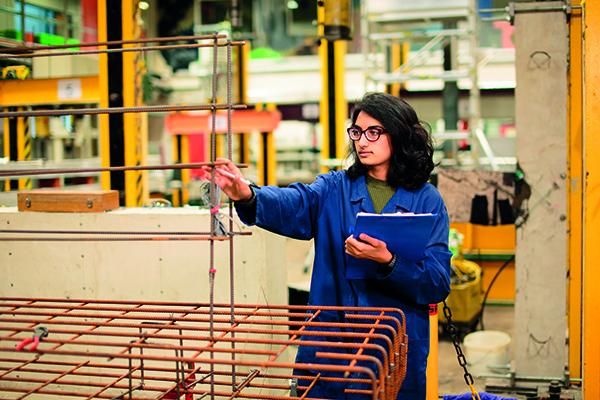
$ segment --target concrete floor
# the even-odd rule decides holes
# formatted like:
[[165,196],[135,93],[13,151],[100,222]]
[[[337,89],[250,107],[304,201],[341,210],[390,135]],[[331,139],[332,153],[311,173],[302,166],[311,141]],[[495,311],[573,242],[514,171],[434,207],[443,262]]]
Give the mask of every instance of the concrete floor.
[[[455,350],[453,344],[447,337],[443,337],[439,342],[439,394],[455,394],[468,392],[469,389],[464,380],[464,373],[458,362]],[[486,330],[495,330],[504,332],[513,337],[514,319],[514,307],[510,306],[495,306],[487,305],[484,310],[484,325]],[[483,391],[485,388],[485,379],[474,377],[476,390]],[[509,352],[512,356],[512,340]],[[465,352],[464,345],[461,349]]]
[[[439,385],[439,395],[467,393],[469,389],[464,380],[462,368],[459,366],[454,348],[451,341],[447,338],[443,338],[439,343],[438,349],[439,353],[439,369],[438,373]],[[509,347],[509,358],[514,360],[514,348],[513,344],[514,332],[514,307],[503,305],[487,305],[484,311],[484,320],[485,330],[495,330],[504,332],[510,335],[511,339],[511,344]],[[486,387],[486,383],[489,385],[504,387],[508,384],[508,380],[500,379],[490,380],[474,376],[475,388],[479,391],[485,391]],[[581,390],[574,386],[569,389],[562,388],[561,399],[578,400],[582,400],[582,395]],[[548,384],[538,383],[538,395],[542,398],[547,398]],[[502,393],[496,395],[508,398],[515,398],[519,400],[525,400],[526,396],[520,394],[510,393]],[[506,373],[509,371],[499,370],[489,371],[485,372],[489,374],[500,373]],[[521,387],[531,386],[524,383],[519,383]],[[464,344],[461,350],[465,351]]]

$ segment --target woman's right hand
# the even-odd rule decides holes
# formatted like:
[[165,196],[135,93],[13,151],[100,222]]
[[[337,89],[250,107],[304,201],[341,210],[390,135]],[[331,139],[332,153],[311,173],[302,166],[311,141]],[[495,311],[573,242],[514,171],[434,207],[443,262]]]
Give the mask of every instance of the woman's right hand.
[[[239,201],[250,200],[252,197],[252,190],[249,185],[249,182],[245,179],[237,166],[227,158],[217,158],[215,162],[219,164],[214,166],[215,176],[215,182],[232,201]],[[202,168],[209,176],[213,167],[207,166]]]

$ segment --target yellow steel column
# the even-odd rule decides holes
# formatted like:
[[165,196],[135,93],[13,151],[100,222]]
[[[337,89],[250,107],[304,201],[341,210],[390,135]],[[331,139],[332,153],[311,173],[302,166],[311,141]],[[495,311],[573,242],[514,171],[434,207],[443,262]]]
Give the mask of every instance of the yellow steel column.
[[[191,178],[191,171],[186,169],[184,170],[177,170],[173,171],[174,175],[173,181],[179,181],[181,186],[179,187],[175,187],[171,190],[172,196],[172,205],[176,207],[182,206],[189,203],[189,186]],[[186,134],[176,134],[172,136],[172,154],[174,163],[190,163],[189,140],[189,136]],[[179,179],[176,179],[178,175]]]
[[[147,113],[130,113],[124,115],[125,153],[125,164],[131,166],[137,166],[146,164],[147,131]],[[141,106],[143,102],[142,79],[145,69],[142,51],[123,53],[123,107],[132,107]],[[129,207],[142,206],[148,197],[147,178],[147,171],[126,171],[125,176],[125,204]],[[135,39],[141,37],[141,30],[138,22],[140,9],[137,5],[137,1],[127,0],[122,2],[122,40]]]
[[[191,178],[191,172],[189,169],[181,170],[181,199],[182,205],[189,204],[189,189]],[[190,163],[190,156],[189,135],[185,134],[180,136],[180,159],[182,163]]]
[[[17,161],[27,161],[31,160],[31,136],[29,126],[29,119],[26,117],[17,117]],[[31,178],[20,178],[18,181],[18,190],[31,189]],[[19,108],[19,111],[24,111],[24,108]]]
[[[390,54],[390,58],[388,68],[388,72],[392,72],[396,70],[407,61],[410,47],[409,42],[393,43],[389,48]],[[399,96],[400,92],[404,85],[401,83],[390,83],[386,85],[386,92],[395,96]]]
[[[109,117],[106,113],[98,115],[99,133],[99,142],[101,165],[103,167],[110,167],[110,146]],[[108,61],[107,54],[98,54],[99,66],[98,87],[99,99],[99,107],[104,108],[109,107],[108,74]],[[97,5],[97,32],[99,41],[107,41],[107,23],[106,4],[105,0],[98,0]],[[110,173],[104,171],[101,175],[101,188],[108,191],[111,187]]]
[[438,400],[438,394],[439,369],[438,338],[438,308],[437,304],[429,304],[430,337],[429,354],[427,359],[426,380],[426,400]]
[[[270,131],[268,132],[260,132],[259,145],[259,153],[257,159],[257,176],[258,184],[263,185],[277,185],[276,170],[277,165],[274,132]],[[263,106],[262,104],[257,104],[255,108],[259,111],[263,110],[272,111],[276,110],[276,105],[272,103],[268,103]]]
[[[569,335],[569,369],[571,377],[577,379],[581,378],[582,299],[582,199],[583,192],[582,171],[583,166],[582,151],[582,127],[583,123],[582,110],[582,31],[581,10],[574,9],[570,17],[569,86],[568,109],[568,142],[569,146],[568,161],[568,222],[569,226],[568,259],[569,268],[568,307]],[[580,1],[576,0],[571,4],[579,5]]]
[[345,157],[347,149],[345,130],[347,115],[347,103],[345,95],[345,57],[347,50],[347,43],[343,40],[328,40],[324,38],[325,9],[321,5],[318,9],[320,43],[319,48],[319,54],[321,66],[322,89],[320,107],[320,120],[323,134],[322,139],[321,156],[322,162],[321,171],[326,172],[331,169],[341,166],[341,161]]
[[[3,141],[3,157],[10,159],[10,132],[11,126],[9,118],[4,118]],[[3,182],[3,191],[11,191],[10,184],[10,179],[8,179]]]
[[[247,88],[250,48],[250,43],[248,42],[242,46],[238,46],[235,50],[237,54],[237,67],[235,76],[236,80],[238,102],[241,104],[247,104]],[[238,144],[239,162],[243,164],[248,162],[249,158],[249,133],[246,132],[238,134]]]
[[[173,163],[181,163],[181,156],[180,139],[181,135],[175,134],[171,136],[172,142],[172,155]],[[181,187],[171,187],[171,202],[174,207],[178,207],[182,205],[181,200]],[[172,182],[176,181],[174,174]],[[176,174],[177,170],[172,173]]]
[[600,1],[586,1],[584,11],[584,92],[583,96],[584,134],[584,168],[583,175],[585,179],[583,206],[583,284],[583,303],[584,307],[583,322],[583,394],[585,399],[600,399],[600,336],[600,320],[597,315],[600,308],[600,247],[597,242],[600,235],[600,214],[599,210],[600,198],[600,159],[597,155],[600,150],[600,118],[600,90],[600,48],[598,44],[600,40]]

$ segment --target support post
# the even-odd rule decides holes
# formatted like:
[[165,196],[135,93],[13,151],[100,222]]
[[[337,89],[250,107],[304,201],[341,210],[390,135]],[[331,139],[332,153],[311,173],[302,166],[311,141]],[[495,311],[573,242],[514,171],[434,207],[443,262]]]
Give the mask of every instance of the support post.
[[[29,119],[28,117],[17,117],[17,161],[31,161],[31,152],[32,142]],[[18,190],[31,189],[32,185],[31,177],[21,178],[18,181]],[[20,108],[19,111],[25,111],[25,108]]]
[[[102,166],[142,165],[146,164],[147,144],[147,115],[140,113],[120,114],[101,115],[99,120],[101,147]],[[131,52],[127,53],[100,54],[99,79],[101,107],[132,107],[142,105],[142,79],[144,72],[143,52]],[[105,0],[98,2],[98,36],[100,41],[113,40],[125,40],[139,38],[141,34],[137,14],[141,11],[133,0],[124,1]],[[102,187],[120,191],[121,203],[129,207],[142,205],[148,197],[147,172],[139,171],[129,171],[127,172],[113,172],[102,176]]]
[[[515,18],[516,58],[516,74],[517,84],[515,93],[517,129],[520,133],[517,138],[517,158],[531,189],[531,195],[523,204],[525,218],[517,227],[516,258],[515,347],[515,367],[517,376],[540,376],[563,379],[567,357],[566,337],[567,325],[567,270],[568,266],[567,183],[567,87],[568,33],[566,15],[562,9],[558,8],[554,11],[530,13],[518,13]],[[563,4],[559,2],[545,2],[549,4]]]
[[[18,146],[17,145],[17,124],[18,126],[17,118],[4,118],[4,136],[3,140],[4,144],[4,152],[3,156],[7,158],[12,161],[17,161]],[[8,179],[4,181],[4,191],[10,191],[17,188],[17,181]],[[10,108],[9,111],[13,111]]]
[[[260,132],[259,147],[259,152],[257,166],[257,177],[259,185],[277,185],[276,172],[277,165],[276,156],[275,139],[273,130],[266,132]],[[257,110],[276,111],[276,106],[272,103],[268,103],[263,106],[262,104],[257,104]]]
[[[236,60],[236,67],[235,82],[237,89],[237,93],[238,103],[243,104],[247,104],[248,97],[247,96],[247,88],[250,47],[250,43],[248,42],[242,46],[238,46],[234,49],[237,55]],[[238,161],[243,164],[247,163],[249,159],[249,133],[247,132],[237,134],[238,138]]]
[[[147,113],[130,113],[123,116],[124,130],[124,158],[125,164],[138,166],[146,164],[147,146]],[[144,52],[130,52],[122,54],[123,107],[135,107],[143,105],[143,89],[142,80],[145,73]],[[148,198],[148,173],[144,171],[126,171],[125,176],[125,206],[130,207],[141,207]],[[139,22],[141,10],[138,6],[138,1],[128,0],[121,2],[122,12],[122,39],[127,40],[140,38],[142,34]]]
[[426,400],[438,400],[439,378],[439,356],[438,349],[439,345],[438,340],[438,325],[439,321],[438,312],[438,304],[429,304],[430,337],[429,352],[427,363],[426,376]]
[[[582,219],[583,181],[582,177],[583,163],[583,102],[582,94],[583,88],[582,71],[582,11],[574,8],[570,18],[569,31],[569,66],[568,77],[569,81],[568,104],[568,174],[567,184],[568,202],[568,264],[569,268],[568,303],[569,349],[568,367],[571,378],[577,379],[581,378],[582,368],[582,291],[583,287],[582,276],[583,272],[582,259],[582,240],[583,230]],[[580,1],[576,0],[572,5],[579,5]]]
[[583,174],[585,181],[583,203],[583,266],[584,270],[583,279],[584,286],[583,293],[584,312],[583,317],[583,399],[595,399],[600,398],[600,338],[600,322],[597,314],[600,307],[600,291],[597,286],[600,281],[600,247],[597,240],[600,235],[600,214],[597,209],[600,202],[600,160],[597,155],[600,145],[600,121],[597,117],[600,112],[600,94],[598,90],[600,83],[600,49],[597,44],[600,39],[600,4],[596,1],[586,1],[584,12],[584,91],[583,95],[584,147],[584,169]]
[[347,118],[348,108],[345,93],[345,57],[347,50],[347,43],[343,40],[331,40],[325,39],[325,29],[324,22],[326,18],[324,5],[318,6],[319,32],[321,38],[319,48],[319,53],[321,65],[322,91],[320,109],[320,119],[323,135],[321,152],[322,164],[321,171],[323,172],[340,167],[347,148],[345,137],[345,122]]

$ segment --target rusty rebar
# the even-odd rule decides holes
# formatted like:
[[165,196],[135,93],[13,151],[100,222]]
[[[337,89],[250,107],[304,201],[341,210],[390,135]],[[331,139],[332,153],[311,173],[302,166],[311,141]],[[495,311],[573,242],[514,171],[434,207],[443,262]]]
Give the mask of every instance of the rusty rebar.
[[88,42],[73,44],[53,45],[43,46],[37,45],[6,48],[1,49],[3,53],[29,53],[34,51],[71,48],[78,47],[87,47],[110,46],[129,44],[159,43],[194,40],[207,40],[215,38],[222,39],[226,39],[228,35],[222,34],[209,34],[207,35],[195,35],[179,36],[163,37],[145,38],[122,40]]
[[[344,384],[349,395],[360,394],[372,399],[393,400],[402,382],[398,379],[406,365],[392,365],[397,360],[392,355],[403,350],[394,346],[406,339],[399,310],[368,307],[336,307],[236,304],[233,326],[230,317],[230,304],[118,301],[69,299],[0,298],[0,398],[33,394],[44,396],[71,396],[85,398],[113,398],[131,393],[134,398],[164,398],[168,392],[233,399],[244,398],[277,400],[311,398],[310,392],[319,382]],[[37,326],[45,326],[51,334],[40,343],[35,353],[16,352],[15,344],[29,336]],[[289,361],[281,357],[288,346],[318,348],[314,362],[309,364]],[[338,310],[341,319],[336,322],[316,321],[310,317],[327,310]],[[300,379],[301,396],[289,396],[289,379]],[[246,375],[241,383],[232,387],[233,373]],[[300,322],[289,318],[305,318]]]
[[140,52],[146,51],[167,50],[211,47],[237,46],[241,46],[246,43],[243,41],[226,41],[228,42],[208,43],[193,43],[169,45],[155,46],[131,47],[107,49],[82,50],[76,51],[66,51],[52,52],[34,53],[12,54],[0,54],[0,59],[25,58],[50,57],[74,55],[87,55],[113,53]]
[[199,111],[224,110],[229,108],[236,109],[244,109],[248,106],[240,104],[230,105],[213,104],[209,105],[203,104],[195,105],[154,105],[130,107],[89,108],[74,108],[51,110],[10,111],[6,111],[0,112],[0,118],[34,117],[47,116],[80,115],[115,114],[132,113],[155,112]]
[[[8,177],[13,178],[24,176],[47,175],[70,174],[96,173],[109,172],[138,171],[165,170],[200,169],[204,167],[215,167],[224,163],[217,161],[215,162],[181,163],[173,164],[150,165],[146,166],[140,165],[123,166],[101,167],[75,168],[39,168],[35,169],[31,168],[27,169],[0,169],[0,178],[4,178]],[[237,166],[242,169],[248,165],[241,164]]]

